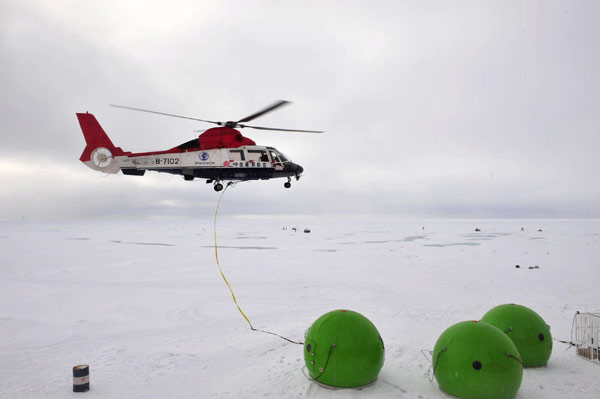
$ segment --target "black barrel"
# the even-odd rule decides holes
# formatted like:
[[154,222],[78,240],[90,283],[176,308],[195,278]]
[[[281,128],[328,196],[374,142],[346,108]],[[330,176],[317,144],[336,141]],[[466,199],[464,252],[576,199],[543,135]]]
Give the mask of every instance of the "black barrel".
[[85,392],[89,390],[89,365],[78,365],[73,367],[73,392]]

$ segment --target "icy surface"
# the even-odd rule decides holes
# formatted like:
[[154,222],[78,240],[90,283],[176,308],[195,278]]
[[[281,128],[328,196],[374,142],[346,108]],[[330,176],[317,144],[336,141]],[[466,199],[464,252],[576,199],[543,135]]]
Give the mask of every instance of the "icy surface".
[[[386,344],[386,361],[376,384],[362,390],[324,390],[303,376],[303,347],[260,332],[253,332],[237,310],[215,263],[212,220],[126,221],[0,222],[0,396],[7,398],[62,398],[67,397],[106,398],[447,398],[428,377],[430,362],[422,352],[432,349],[441,332],[456,322],[481,318],[488,309],[503,303],[518,303],[534,309],[550,324],[554,338],[570,341],[572,315],[578,310],[600,312],[600,221],[471,220],[465,221],[222,220],[217,224],[220,262],[241,306],[253,325],[301,341],[312,322],[325,312],[340,308],[356,310],[369,318],[378,328]],[[600,367],[575,356],[574,350],[556,341],[548,367],[526,369],[518,398],[600,398]],[[91,390],[84,394],[72,393],[72,366],[89,363]]]

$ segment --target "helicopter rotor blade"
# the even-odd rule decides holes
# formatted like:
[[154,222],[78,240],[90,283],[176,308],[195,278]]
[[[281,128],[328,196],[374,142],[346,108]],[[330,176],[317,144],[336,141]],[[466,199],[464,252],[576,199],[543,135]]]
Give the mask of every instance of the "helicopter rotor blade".
[[119,108],[161,115],[179,118],[210,123],[220,126],[224,126],[230,128],[245,128],[245,127],[258,130],[291,132],[310,133],[324,133],[323,131],[292,129],[275,128],[254,126],[244,125],[240,123],[252,120],[291,102],[284,100],[279,100],[266,108],[247,117],[237,122],[223,122],[206,120],[156,111],[114,104],[110,104],[111,107]]
[[[236,122],[236,123],[247,122],[259,117],[280,107],[287,104],[290,104],[290,102],[285,100],[280,100],[264,109],[244,118]],[[277,130],[281,130],[279,129],[274,129]]]
[[150,113],[168,116],[185,119],[205,122],[215,124],[221,126],[225,125],[221,122],[218,122],[206,120],[195,118],[177,115],[166,113],[155,111],[143,109],[131,107],[119,105],[110,104],[111,107],[113,107],[131,110]]
[[324,131],[305,130],[293,129],[274,128],[243,125],[238,125],[238,127],[245,128],[250,128],[259,130],[276,131],[292,132],[309,133],[324,133]]

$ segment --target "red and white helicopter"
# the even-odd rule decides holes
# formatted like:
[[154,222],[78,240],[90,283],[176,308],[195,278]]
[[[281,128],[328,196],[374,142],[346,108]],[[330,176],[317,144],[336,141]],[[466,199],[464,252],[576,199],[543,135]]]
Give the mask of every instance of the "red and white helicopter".
[[218,122],[117,105],[112,106],[127,109],[210,123],[220,126],[205,131],[197,138],[167,150],[141,153],[126,152],[119,147],[115,147],[94,116],[86,112],[76,114],[87,144],[80,158],[83,163],[92,169],[106,173],[117,173],[121,170],[122,174],[143,176],[147,170],[182,175],[189,182],[195,178],[206,179],[206,183],[214,183],[214,191],[221,191],[223,187],[222,181],[267,180],[273,178],[287,177],[286,188],[291,188],[291,177],[300,178],[304,169],[273,147],[259,146],[252,140],[242,135],[236,128],[249,128],[261,130],[312,133],[323,133],[321,131],[286,129],[251,126],[243,124],[289,103],[288,101],[281,100],[260,111],[238,121]]

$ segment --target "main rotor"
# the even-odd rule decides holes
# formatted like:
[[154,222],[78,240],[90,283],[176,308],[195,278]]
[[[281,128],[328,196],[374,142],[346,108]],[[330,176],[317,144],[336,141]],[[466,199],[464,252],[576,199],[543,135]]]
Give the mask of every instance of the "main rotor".
[[225,122],[208,120],[184,116],[161,112],[143,109],[120,105],[110,104],[110,106],[120,108],[137,111],[150,113],[185,119],[199,121],[213,124],[234,129],[237,128],[248,128],[261,130],[293,132],[308,133],[323,133],[323,131],[307,130],[291,129],[264,127],[247,125],[242,123],[251,121],[259,117],[277,109],[283,106],[292,103],[285,100],[280,100],[263,109],[237,121],[229,121]]

